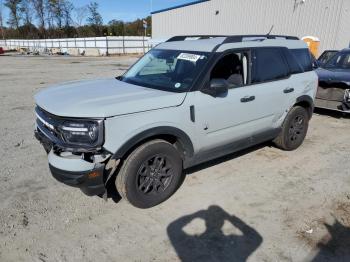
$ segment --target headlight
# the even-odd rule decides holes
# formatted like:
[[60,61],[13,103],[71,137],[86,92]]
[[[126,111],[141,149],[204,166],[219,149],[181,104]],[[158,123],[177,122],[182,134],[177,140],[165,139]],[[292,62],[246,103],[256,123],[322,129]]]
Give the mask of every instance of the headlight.
[[103,139],[103,121],[86,121],[65,121],[60,127],[61,132],[62,136],[66,143],[78,145],[94,146],[101,146]]

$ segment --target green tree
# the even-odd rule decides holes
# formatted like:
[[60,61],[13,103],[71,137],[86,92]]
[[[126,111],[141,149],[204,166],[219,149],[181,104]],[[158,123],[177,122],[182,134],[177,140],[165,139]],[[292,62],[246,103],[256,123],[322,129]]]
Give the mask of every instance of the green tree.
[[111,34],[116,36],[120,36],[125,35],[125,26],[123,21],[114,19],[108,22],[108,32],[109,36]]

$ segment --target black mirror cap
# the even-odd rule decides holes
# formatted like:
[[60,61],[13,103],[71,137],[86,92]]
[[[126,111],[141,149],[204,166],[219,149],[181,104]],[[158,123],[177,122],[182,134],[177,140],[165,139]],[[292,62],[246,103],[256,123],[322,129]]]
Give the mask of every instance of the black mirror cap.
[[318,60],[314,60],[312,64],[312,68],[315,69],[319,68],[321,65],[321,64]]
[[216,97],[225,94],[228,92],[229,84],[226,79],[220,78],[215,78],[210,81],[209,89],[213,91],[214,97]]
[[212,79],[208,85],[207,83],[207,87],[204,88],[200,91],[211,96],[216,97],[226,94],[228,92],[229,84],[226,79]]

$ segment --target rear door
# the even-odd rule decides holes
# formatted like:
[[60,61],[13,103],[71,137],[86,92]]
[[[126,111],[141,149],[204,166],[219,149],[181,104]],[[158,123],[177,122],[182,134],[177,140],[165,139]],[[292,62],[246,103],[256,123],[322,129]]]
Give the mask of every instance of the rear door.
[[289,97],[288,102],[289,100],[288,108],[294,105],[298,97],[306,95],[313,99],[315,96],[318,83],[318,79],[317,75],[313,69],[312,64],[312,60],[311,55],[308,48],[301,48],[297,49],[288,49],[286,52],[287,55],[292,54],[291,62],[296,61],[293,63],[298,63],[302,70],[303,71],[297,70],[291,66],[292,75],[291,76],[291,84],[294,90],[293,93],[288,94]]
[[286,60],[283,54],[283,48],[277,47],[268,47],[264,48],[257,48],[253,50],[253,60],[251,85],[254,86],[257,98],[256,111],[262,110],[265,114],[264,118],[258,119],[255,121],[256,127],[253,132],[253,135],[261,133],[269,130],[273,130],[279,127],[281,119],[286,113],[288,106],[288,101],[292,99],[290,97],[294,92],[293,83],[290,77],[290,70]]

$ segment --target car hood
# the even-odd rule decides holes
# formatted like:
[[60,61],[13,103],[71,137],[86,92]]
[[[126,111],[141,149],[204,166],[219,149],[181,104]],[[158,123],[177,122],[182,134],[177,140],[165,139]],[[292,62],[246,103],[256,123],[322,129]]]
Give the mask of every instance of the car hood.
[[41,91],[35,95],[35,100],[37,105],[46,111],[57,116],[91,118],[102,118],[145,111],[153,110],[162,108],[178,106],[185,100],[186,93],[177,93],[162,91],[130,84],[111,78],[113,79],[104,79],[81,81],[70,82],[50,87]]
[[318,68],[316,71],[318,75],[320,81],[324,81],[341,82],[348,83],[346,84],[350,85],[350,70],[348,69],[332,69]]

